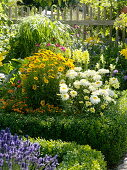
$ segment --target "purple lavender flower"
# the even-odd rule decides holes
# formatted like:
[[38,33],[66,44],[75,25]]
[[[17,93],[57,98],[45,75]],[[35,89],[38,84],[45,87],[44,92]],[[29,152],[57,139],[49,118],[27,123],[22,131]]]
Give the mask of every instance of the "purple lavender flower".
[[125,75],[124,78],[124,80],[127,80],[127,75]]
[[34,169],[38,169],[40,168],[46,170],[54,170],[58,164],[57,157],[57,155],[53,157],[47,155],[43,158],[41,157],[39,157],[40,153],[40,145],[37,143],[31,143],[28,139],[25,141],[21,139],[23,138],[16,136],[18,135],[11,135],[10,131],[8,128],[5,130],[1,130],[0,133],[0,168],[4,168],[4,166],[8,166],[9,169],[12,169],[12,166],[19,165],[19,167],[23,170],[29,170],[29,167],[31,167]]
[[118,70],[114,70],[113,73],[116,74],[118,73]]

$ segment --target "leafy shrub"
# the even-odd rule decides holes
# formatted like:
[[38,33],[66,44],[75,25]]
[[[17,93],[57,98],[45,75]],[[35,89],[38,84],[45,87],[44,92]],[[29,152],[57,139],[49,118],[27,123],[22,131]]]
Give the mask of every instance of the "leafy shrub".
[[56,158],[57,156],[52,157],[47,155],[44,157],[39,157],[40,151],[40,145],[37,143],[31,143],[28,139],[25,141],[23,141],[21,137],[19,137],[16,135],[13,136],[8,128],[5,129],[7,130],[1,130],[0,133],[0,144],[1,142],[0,149],[0,166],[3,170],[5,168],[14,169],[23,169],[21,170],[30,169],[28,168],[32,169],[36,168],[37,169],[47,169],[51,170],[55,169],[58,164],[58,162]]
[[10,40],[10,47],[9,56],[12,58],[24,58],[29,56],[38,49],[38,46],[40,46],[42,42],[43,43],[58,43],[65,46],[71,43],[71,40],[69,32],[70,31],[70,27],[61,23],[56,21],[52,22],[50,19],[40,15],[35,15],[37,16],[33,16],[25,17],[19,25],[17,34],[13,37]]
[[62,170],[62,169],[77,170],[87,169],[90,170],[105,170],[106,168],[106,163],[104,162],[104,158],[101,153],[101,152],[91,149],[91,147],[87,145],[83,146],[78,145],[73,142],[74,143],[67,142],[63,142],[58,140],[56,141],[52,141],[54,140],[47,141],[43,139],[38,138],[35,140],[34,140],[30,138],[30,141],[39,142],[39,143],[41,146],[41,153],[43,154],[47,153],[51,155],[58,155],[59,165],[57,169]]
[[101,151],[104,155],[107,162],[110,168],[117,164],[118,162],[124,154],[127,148],[127,111],[126,112],[127,104],[127,92],[125,92],[124,97],[120,98],[117,104],[106,111],[104,115],[100,117],[89,116],[87,117],[84,113],[79,115],[70,115],[66,113],[63,115],[57,113],[57,115],[42,115],[38,114],[34,115],[25,115],[14,113],[6,113],[4,112],[0,114],[0,128],[10,127],[13,133],[23,134],[27,134],[32,137],[36,137],[40,136],[46,139],[61,139],[64,141],[74,141],[82,145],[89,144],[91,147]]

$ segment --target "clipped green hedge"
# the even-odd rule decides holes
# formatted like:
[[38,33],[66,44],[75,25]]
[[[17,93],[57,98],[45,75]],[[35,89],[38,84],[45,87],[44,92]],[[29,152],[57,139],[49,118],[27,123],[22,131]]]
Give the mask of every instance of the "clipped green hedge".
[[25,115],[14,113],[0,113],[0,129],[6,128],[10,126],[12,133],[16,133],[24,135],[27,134],[33,137],[42,137],[46,139],[60,139],[64,141],[74,141],[80,144],[84,145],[88,144],[93,148],[102,152],[104,155],[109,167],[116,165],[121,158],[125,152],[127,148],[127,92],[119,101],[115,107],[109,109],[103,116],[99,117],[86,117],[82,115],[55,115]]
[[48,141],[38,138],[36,140],[31,138],[30,141],[34,142],[38,142],[41,146],[41,156],[44,156],[45,154],[52,155],[52,156],[57,154],[58,155],[58,159],[59,165],[57,168],[59,170],[106,170],[106,163],[104,160],[104,158],[100,151],[97,151],[93,149],[91,149],[91,147],[87,145],[77,145],[76,143],[72,142],[63,142],[59,140],[55,141],[52,140]]

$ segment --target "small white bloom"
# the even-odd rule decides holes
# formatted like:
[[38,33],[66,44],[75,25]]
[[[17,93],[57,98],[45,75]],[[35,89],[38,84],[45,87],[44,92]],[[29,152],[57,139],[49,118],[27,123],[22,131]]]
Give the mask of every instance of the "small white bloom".
[[89,93],[91,92],[87,89],[84,89],[83,92],[85,93]]
[[60,79],[60,84],[65,84],[65,80],[63,78],[61,81]]
[[0,73],[0,81],[4,81],[1,79],[5,79],[6,76],[4,75],[6,74]]
[[84,72],[79,72],[79,76],[83,77],[81,78],[86,78],[87,76],[88,75]]
[[80,81],[76,80],[73,84],[75,88],[79,89],[81,84]]
[[97,71],[101,74],[104,74],[109,73],[109,70],[107,69],[100,69]]
[[77,96],[77,92],[73,90],[71,91],[70,92],[71,97],[73,97]]
[[61,94],[61,97],[63,101],[70,99],[69,98],[69,97],[68,93],[63,93],[65,94]]
[[101,75],[95,75],[93,78],[93,80],[97,81],[101,79],[102,78]]
[[95,87],[99,87],[102,86],[102,81],[96,81],[94,84]]
[[97,91],[93,91],[92,94],[93,96],[97,96],[100,95],[99,90],[95,90]]
[[105,96],[104,99],[106,102],[112,102],[112,98],[108,96]]
[[108,91],[109,96],[113,97],[115,95],[114,91],[110,89],[106,89],[107,93]]
[[113,77],[109,79],[109,84],[115,84],[119,83],[118,79],[114,77]]
[[93,104],[98,104],[100,102],[100,98],[97,97],[99,96],[93,96],[93,94],[90,98],[90,102]]
[[85,86],[89,86],[91,84],[85,79],[81,79],[80,82],[81,85]]
[[71,79],[74,79],[78,74],[76,71],[72,70],[68,70],[66,74],[66,78],[67,77]]
[[105,89],[99,89],[99,94],[101,95],[108,96],[109,94],[107,90]]
[[0,78],[5,78],[5,74],[1,73],[0,74]]
[[67,93],[68,92],[68,88],[66,84],[60,84],[60,93]]
[[81,67],[74,67],[74,70],[79,72],[83,69]]
[[94,70],[88,70],[87,73],[88,78],[90,76],[94,76],[98,73]]
[[92,92],[96,90],[96,89],[97,88],[92,85],[90,85],[89,88],[90,92],[91,90]]

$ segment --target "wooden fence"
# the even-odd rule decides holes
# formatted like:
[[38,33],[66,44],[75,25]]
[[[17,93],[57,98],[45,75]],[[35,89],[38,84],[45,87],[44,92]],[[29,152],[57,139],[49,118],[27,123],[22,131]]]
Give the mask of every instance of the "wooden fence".
[[48,8],[42,9],[44,8],[40,7],[38,9],[34,7],[30,8],[31,7],[7,7],[6,6],[5,11],[9,19],[16,21],[20,21],[21,19],[22,18],[27,16],[39,14],[43,16],[43,15],[47,16],[52,20],[58,20],[63,23],[71,25],[79,25],[81,28],[82,34],[84,38],[91,36],[95,36],[98,35],[102,37],[103,38],[108,37],[111,42],[114,37],[114,40],[117,44],[120,38],[124,43],[126,38],[125,34],[126,30],[118,31],[120,30],[115,30],[113,27],[114,22],[116,17],[118,17],[119,13],[113,13],[113,12],[112,8],[106,8],[106,7],[102,9],[98,7],[99,8],[94,8],[84,5],[82,6],[78,6],[74,8],[67,8],[61,9],[58,7],[51,7],[51,9],[49,12]]

